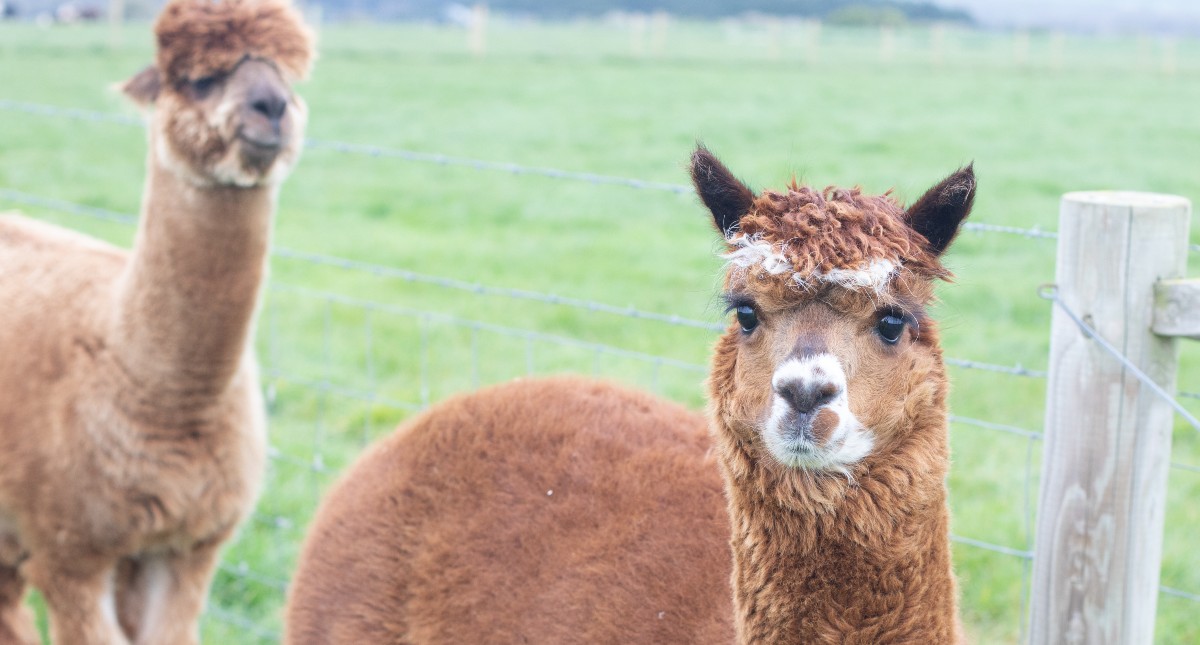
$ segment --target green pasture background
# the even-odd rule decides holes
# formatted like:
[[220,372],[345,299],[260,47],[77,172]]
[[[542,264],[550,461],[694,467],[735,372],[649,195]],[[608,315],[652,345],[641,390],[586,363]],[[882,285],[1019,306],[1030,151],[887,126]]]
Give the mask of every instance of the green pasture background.
[[[1126,189],[1200,196],[1200,44],[1190,41],[907,29],[895,32],[890,55],[877,31],[843,31],[797,23],[675,23],[641,37],[618,23],[539,24],[492,21],[486,56],[470,55],[463,30],[429,26],[328,25],[321,29],[322,53],[311,80],[298,89],[310,104],[310,138],[683,184],[689,151],[701,139],[755,188],[781,187],[793,177],[819,186],[857,184],[909,200],[961,165],[974,161],[980,184],[973,221],[1054,230],[1060,195],[1073,190]],[[623,380],[700,407],[703,366],[715,333],[547,303],[485,295],[277,256],[258,335],[271,414],[273,458],[259,509],[227,550],[204,625],[206,643],[236,643],[277,640],[286,585],[306,526],[321,494],[368,441],[389,431],[414,409],[456,393],[528,373],[581,372]],[[545,292],[713,322],[719,322],[717,237],[695,196],[316,149],[309,150],[282,191],[275,239],[278,247],[347,258],[495,287]],[[963,233],[947,259],[958,277],[940,289],[939,318],[947,356],[1045,370],[1051,306],[1036,291],[1054,277],[1054,241],[1001,234]],[[138,127],[0,110],[0,188],[136,214],[143,176],[144,136]],[[115,45],[106,27],[0,25],[0,99],[134,115],[109,85],[134,73],[152,57],[148,25],[129,25]],[[955,534],[1028,552],[1041,442],[955,422],[951,484]],[[1025,560],[956,543],[955,558],[965,620],[976,643],[1009,643],[1022,638]],[[1045,381],[951,367],[955,415],[1041,432]],[[1162,584],[1199,595],[1200,472],[1171,469]],[[1162,594],[1156,640],[1167,644],[1200,642],[1199,602]],[[132,228],[0,198],[0,209],[16,209],[128,246]],[[1178,424],[1173,461],[1200,465],[1200,433]],[[1180,389],[1200,392],[1200,353],[1189,345],[1182,353]]]

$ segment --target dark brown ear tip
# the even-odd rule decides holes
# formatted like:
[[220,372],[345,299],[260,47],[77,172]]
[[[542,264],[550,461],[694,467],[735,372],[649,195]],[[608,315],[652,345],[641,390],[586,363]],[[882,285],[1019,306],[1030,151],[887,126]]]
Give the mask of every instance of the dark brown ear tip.
[[974,166],[974,160],[964,167],[960,169],[959,173],[963,175],[970,183],[974,187],[977,181]]
[[693,152],[690,159],[690,168],[694,177],[700,171],[711,172],[712,167],[717,160],[710,150],[701,143],[697,142],[696,148]]
[[951,198],[956,198],[964,202],[968,202],[973,200],[977,185],[977,179],[974,170],[974,163],[973,161],[952,174],[945,184],[945,194]]

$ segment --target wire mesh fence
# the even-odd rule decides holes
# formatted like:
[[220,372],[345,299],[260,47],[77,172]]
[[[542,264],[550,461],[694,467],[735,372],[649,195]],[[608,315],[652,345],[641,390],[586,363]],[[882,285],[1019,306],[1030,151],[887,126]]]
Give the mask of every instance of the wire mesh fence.
[[[707,368],[702,361],[678,356],[703,357],[723,323],[551,293],[432,275],[416,270],[276,246],[272,251],[272,278],[265,293],[258,325],[257,345],[270,419],[269,465],[262,500],[250,520],[226,550],[215,580],[204,627],[211,642],[278,641],[281,628],[279,614],[304,531],[324,491],[366,445],[415,413],[452,394],[518,377],[567,371],[617,379],[698,406]],[[1021,641],[1026,619],[1041,432],[989,419],[952,415],[952,437],[983,437],[957,459],[950,487],[957,504],[983,487],[1002,486],[1012,508],[994,523],[955,524],[952,540],[962,547],[957,558],[990,558],[1016,575],[961,580],[966,601],[981,594],[1009,598]],[[530,325],[504,325],[487,315],[462,315],[483,301],[577,312],[583,325],[605,318],[653,336],[669,329],[673,343],[685,348],[673,356],[598,341],[583,327],[574,334],[553,332]],[[692,190],[686,186],[330,141],[309,141],[309,146],[344,154],[508,173],[517,178],[530,176],[610,187],[682,193]],[[0,204],[21,206],[34,215],[50,211],[129,226],[137,222],[134,215],[0,186]],[[998,389],[1025,382],[1039,388],[1046,377],[1045,369],[951,356],[944,359],[954,375],[972,374],[996,380]],[[40,117],[119,125],[138,124],[125,116],[0,99],[0,110]],[[395,293],[395,283],[454,294],[467,305],[452,312],[423,307],[402,298],[365,297],[363,293]],[[966,228],[976,234],[1023,238],[1034,245],[1055,238],[1054,231],[971,222]],[[1002,482],[973,481],[970,466],[999,456],[1013,465]],[[354,281],[355,289],[317,288],[287,280],[289,264],[329,278],[311,281],[334,285]],[[1163,585],[1161,594],[1172,599],[1200,603],[1198,591]],[[1172,477],[1197,477],[1200,468],[1180,461],[1172,464]],[[1200,393],[1180,391],[1181,399],[1200,399]]]

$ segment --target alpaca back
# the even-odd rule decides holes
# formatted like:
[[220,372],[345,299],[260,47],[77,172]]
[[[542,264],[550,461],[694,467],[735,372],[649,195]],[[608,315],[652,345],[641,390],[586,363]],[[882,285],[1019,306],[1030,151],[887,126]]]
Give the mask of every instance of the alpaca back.
[[288,643],[404,642],[409,643],[710,643],[732,641],[728,523],[720,478],[709,454],[704,418],[680,406],[610,384],[566,377],[543,380],[519,380],[447,401],[414,420],[369,450],[326,498],[310,532],[293,587],[288,612]]
[[[77,233],[14,215],[0,216],[0,328],[0,347],[10,348],[0,353],[0,508],[7,507],[5,495],[27,497],[33,493],[16,482],[38,480],[24,476],[25,470],[44,460],[32,455],[71,454],[73,438],[57,432],[60,425],[50,419],[85,377],[76,357],[95,350],[100,337],[95,313],[111,295],[112,282],[126,264],[125,252]],[[24,432],[26,427],[37,427],[37,432]],[[69,463],[68,470],[85,464]]]

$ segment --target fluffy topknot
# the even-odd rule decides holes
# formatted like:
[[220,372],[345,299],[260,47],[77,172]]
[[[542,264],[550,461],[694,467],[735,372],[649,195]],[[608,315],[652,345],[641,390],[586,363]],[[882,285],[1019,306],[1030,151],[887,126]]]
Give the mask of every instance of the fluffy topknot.
[[877,261],[897,263],[925,278],[948,277],[949,273],[934,254],[927,251],[927,241],[907,223],[904,209],[889,195],[876,196],[864,195],[860,189],[826,188],[823,192],[807,186],[798,186],[793,182],[787,193],[767,191],[755,199],[750,212],[740,219],[737,233],[730,241],[738,237],[768,244],[782,254],[792,273],[801,278],[844,270],[862,269]]
[[306,78],[314,56],[313,35],[289,0],[171,0],[163,9],[155,25],[158,49],[156,63],[168,85],[231,71],[245,56],[256,57],[272,60],[291,81]]

